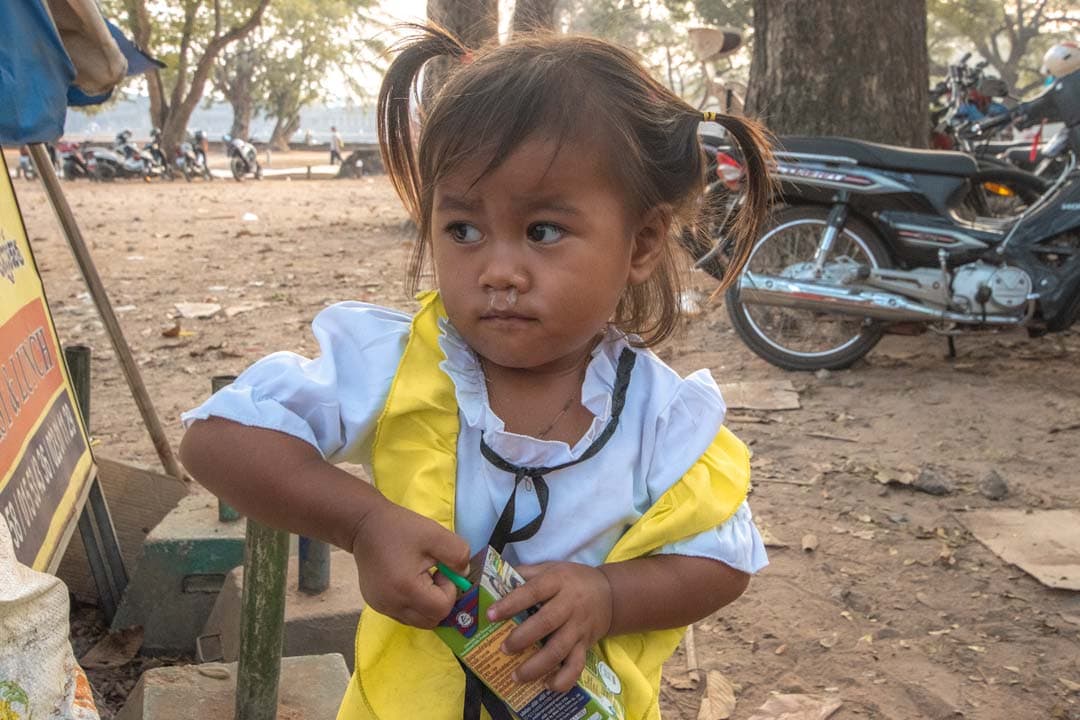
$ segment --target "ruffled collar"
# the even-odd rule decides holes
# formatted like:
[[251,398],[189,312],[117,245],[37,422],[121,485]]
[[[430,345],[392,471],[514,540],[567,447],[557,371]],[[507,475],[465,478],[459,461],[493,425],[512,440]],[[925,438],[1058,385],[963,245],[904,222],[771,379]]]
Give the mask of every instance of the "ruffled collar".
[[482,432],[486,443],[500,455],[518,464],[532,466],[556,465],[577,459],[603,431],[610,419],[618,359],[622,349],[628,346],[628,336],[610,325],[604,336],[594,349],[582,384],[582,403],[594,416],[589,428],[573,447],[560,440],[543,440],[507,431],[504,423],[491,409],[484,375],[480,360],[448,320],[441,318],[439,344],[446,358],[439,366],[453,381],[461,420],[468,427]]

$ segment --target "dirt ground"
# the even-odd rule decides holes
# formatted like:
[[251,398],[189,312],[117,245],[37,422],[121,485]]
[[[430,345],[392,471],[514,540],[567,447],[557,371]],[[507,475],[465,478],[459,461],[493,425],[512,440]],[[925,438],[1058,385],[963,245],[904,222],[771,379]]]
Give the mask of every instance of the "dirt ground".
[[[760,525],[772,536],[771,562],[739,601],[695,626],[696,652],[702,672],[718,671],[735,685],[736,718],[749,718],[773,693],[804,693],[843,702],[832,718],[1080,718],[1080,593],[1050,590],[994,555],[964,529],[964,514],[980,507],[1075,508],[1080,497],[1080,333],[1033,339],[1010,332],[959,338],[957,359],[946,359],[944,339],[891,336],[850,372],[787,374],[760,361],[737,340],[719,303],[692,318],[659,353],[682,373],[708,366],[719,382],[791,379],[800,393],[801,409],[782,412],[734,411],[728,423],[754,449],[755,484],[751,502]],[[401,281],[409,245],[404,215],[385,178],[349,181],[303,181],[64,184],[174,448],[182,435],[177,415],[208,395],[211,375],[236,373],[265,353],[282,348],[310,354],[316,346],[307,328],[313,316],[331,301],[356,299],[411,309]],[[92,431],[102,456],[154,466],[156,458],[97,316],[39,185],[18,180],[17,189],[62,342],[90,344],[94,348]],[[667,720],[697,719],[705,684],[691,682],[682,650],[668,664],[662,702]],[[953,491],[940,497],[878,480],[926,469],[950,481]],[[177,302],[219,302],[226,310],[209,320],[182,320],[182,337],[162,336],[175,322]],[[1006,498],[994,502],[979,492],[979,482],[993,470],[1009,485]],[[800,549],[807,533],[819,539],[815,551]],[[708,277],[690,278],[704,292],[713,287]]]

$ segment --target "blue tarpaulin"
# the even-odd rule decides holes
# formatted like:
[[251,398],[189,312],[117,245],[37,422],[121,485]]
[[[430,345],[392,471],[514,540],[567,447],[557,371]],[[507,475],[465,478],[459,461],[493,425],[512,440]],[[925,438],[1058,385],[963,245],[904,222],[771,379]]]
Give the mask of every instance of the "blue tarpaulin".
[[[56,141],[62,134],[68,105],[85,105],[103,102],[111,95],[111,90],[89,94],[75,84],[78,59],[73,63],[43,0],[1,0],[0,5],[0,144],[11,145]],[[124,36],[120,30],[110,23],[104,24],[116,47],[111,52],[119,52],[127,60],[127,74],[142,73],[159,62],[150,58]],[[86,3],[79,10],[86,13]],[[77,11],[68,17],[79,17]],[[100,17],[96,23],[101,27]]]
[[67,93],[75,78],[75,70],[49,14],[39,0],[0,1],[0,144],[15,144],[54,141],[62,135],[67,105]]

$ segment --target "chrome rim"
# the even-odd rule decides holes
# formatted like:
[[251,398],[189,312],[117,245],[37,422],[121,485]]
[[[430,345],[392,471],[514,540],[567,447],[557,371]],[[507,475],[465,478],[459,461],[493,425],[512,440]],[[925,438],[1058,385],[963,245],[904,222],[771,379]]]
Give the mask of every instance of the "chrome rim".
[[[862,337],[870,321],[857,317],[786,307],[740,303],[740,311],[759,338],[782,353],[803,358],[817,358],[841,352],[850,347]],[[811,262],[826,226],[826,220],[803,218],[781,224],[761,237],[752,250],[745,269],[755,273],[782,276],[795,273],[800,265]],[[875,268],[879,266],[866,241],[846,227],[834,242],[825,264],[855,263]]]

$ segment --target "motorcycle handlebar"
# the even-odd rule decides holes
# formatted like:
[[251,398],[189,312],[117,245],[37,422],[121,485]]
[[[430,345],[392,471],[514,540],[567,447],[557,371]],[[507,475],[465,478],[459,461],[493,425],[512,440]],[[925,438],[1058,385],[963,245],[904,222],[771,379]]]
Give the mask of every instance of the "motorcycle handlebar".
[[984,134],[1005,126],[1012,122],[1016,113],[1019,107],[1001,114],[992,116],[980,121],[972,126],[974,133],[978,135]]

